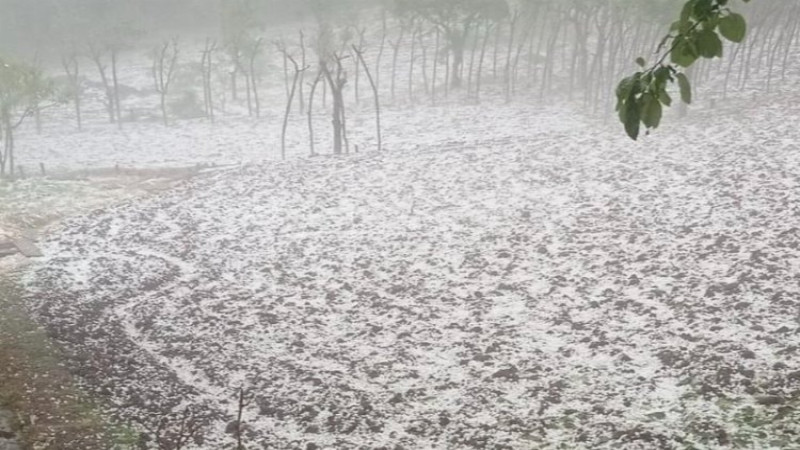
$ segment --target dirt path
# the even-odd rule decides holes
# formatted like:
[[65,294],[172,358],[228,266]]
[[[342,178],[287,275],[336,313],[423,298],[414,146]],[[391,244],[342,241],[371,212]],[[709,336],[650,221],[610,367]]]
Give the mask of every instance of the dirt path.
[[[27,448],[44,448],[102,450],[135,444],[139,437],[137,431],[108,423],[98,407],[74,382],[73,375],[63,367],[61,350],[53,345],[50,338],[27,312],[22,300],[22,292],[16,280],[31,261],[20,254],[0,257],[0,450],[19,450]],[[199,174],[199,167],[149,170],[96,170],[91,173],[62,174],[54,177],[23,180],[0,186],[4,201],[0,209],[0,237],[43,234],[66,218],[121,202],[169,190]]]

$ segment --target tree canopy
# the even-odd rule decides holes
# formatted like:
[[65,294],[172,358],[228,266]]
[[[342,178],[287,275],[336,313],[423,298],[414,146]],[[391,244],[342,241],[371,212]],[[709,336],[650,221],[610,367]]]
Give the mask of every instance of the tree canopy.
[[14,171],[14,131],[21,125],[23,121],[41,107],[41,103],[54,96],[55,92],[52,81],[45,77],[39,68],[0,58],[0,133],[3,137],[3,143],[0,147],[0,178],[5,176],[7,167],[13,177]]
[[[648,62],[640,56],[636,62],[643,69],[621,80],[616,90],[617,102],[616,110],[628,136],[636,141],[643,125],[647,131],[657,128],[662,120],[663,106],[670,107],[673,101],[667,90],[669,85],[677,83],[682,101],[687,104],[692,103],[692,91],[689,79],[683,70],[690,67],[700,58],[717,58],[723,55],[723,38],[735,43],[741,43],[746,35],[747,25],[744,17],[730,9],[728,0],[688,0],[684,5],[677,20],[672,23],[669,32],[658,45],[659,56],[655,62],[648,66]],[[741,0],[746,3],[751,0]]]

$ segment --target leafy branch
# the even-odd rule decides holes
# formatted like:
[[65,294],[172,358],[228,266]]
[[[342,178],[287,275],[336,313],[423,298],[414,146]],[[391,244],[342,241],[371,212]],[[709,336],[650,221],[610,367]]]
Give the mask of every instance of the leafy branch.
[[[640,134],[642,124],[648,131],[659,126],[663,113],[663,106],[670,107],[673,101],[666,88],[674,83],[678,84],[681,100],[688,105],[692,102],[692,91],[689,79],[682,70],[692,66],[700,57],[709,59],[723,56],[723,46],[721,37],[735,43],[742,43],[746,34],[746,21],[743,16],[732,11],[728,6],[729,0],[688,0],[683,7],[679,19],[672,24],[669,32],[659,44],[656,53],[660,55],[654,64],[647,68],[645,58],[639,57],[636,62],[642,70],[622,80],[616,88],[617,103],[616,110],[628,136],[635,141]],[[746,3],[751,0],[741,0]]]

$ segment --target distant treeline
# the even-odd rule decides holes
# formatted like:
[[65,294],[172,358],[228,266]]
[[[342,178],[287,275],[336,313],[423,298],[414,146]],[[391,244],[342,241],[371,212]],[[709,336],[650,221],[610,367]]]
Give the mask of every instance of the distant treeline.
[[95,36],[108,34],[110,28],[122,28],[138,35],[146,36],[189,35],[196,33],[206,35],[220,32],[226,9],[246,7],[252,11],[258,22],[266,26],[300,20],[310,17],[314,12],[333,4],[338,9],[351,11],[355,8],[380,3],[380,0],[0,0],[0,54],[12,54],[42,52],[70,41],[83,42],[92,40]]

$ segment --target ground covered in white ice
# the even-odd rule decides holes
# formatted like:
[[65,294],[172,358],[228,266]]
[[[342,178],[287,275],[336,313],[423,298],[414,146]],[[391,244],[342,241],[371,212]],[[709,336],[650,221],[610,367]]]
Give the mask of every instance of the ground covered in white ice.
[[[203,449],[232,444],[237,391],[242,385],[253,398],[244,412],[245,440],[258,447],[279,449],[434,448],[792,448],[800,443],[800,161],[797,105],[788,101],[752,107],[749,121],[736,120],[737,105],[660,129],[658,135],[635,145],[565,111],[497,107],[419,110],[404,132],[417,149],[244,165],[194,178],[173,191],[68,220],[42,245],[47,255],[27,277],[30,308],[69,354],[68,364],[92,392],[109,400],[113,413],[124,419],[181,411],[189,405],[203,412]],[[474,133],[451,138],[448,123],[481,124]]]

